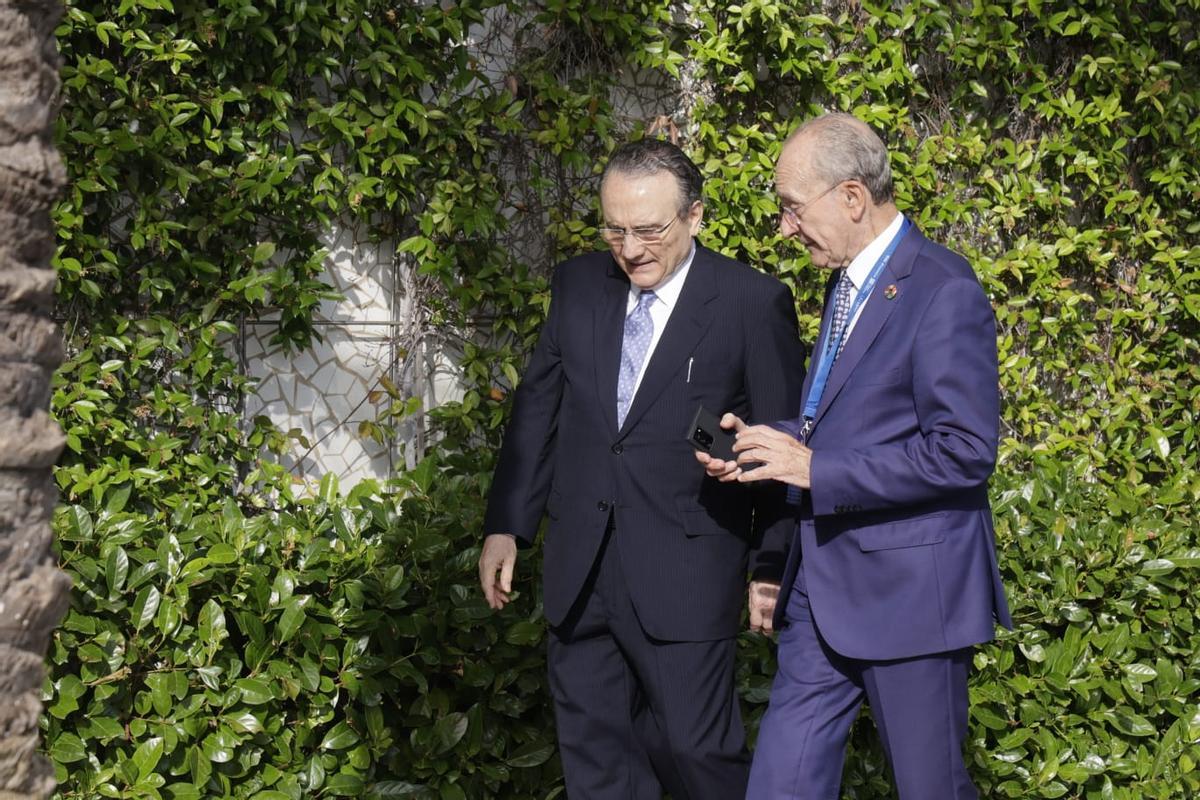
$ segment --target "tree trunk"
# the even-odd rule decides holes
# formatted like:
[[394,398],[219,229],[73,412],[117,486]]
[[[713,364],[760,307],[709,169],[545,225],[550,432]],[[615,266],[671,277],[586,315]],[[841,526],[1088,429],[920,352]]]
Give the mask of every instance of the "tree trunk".
[[52,32],[62,12],[58,0],[0,0],[0,798],[45,798],[55,789],[50,763],[38,754],[40,703],[46,648],[68,602],[69,580],[56,566],[49,520],[57,497],[50,471],[63,445],[62,433],[47,413],[51,374],[63,358],[61,338],[52,318],[55,278],[50,264],[56,243],[49,211],[64,183],[66,174],[53,146],[52,129],[57,104],[59,60]]

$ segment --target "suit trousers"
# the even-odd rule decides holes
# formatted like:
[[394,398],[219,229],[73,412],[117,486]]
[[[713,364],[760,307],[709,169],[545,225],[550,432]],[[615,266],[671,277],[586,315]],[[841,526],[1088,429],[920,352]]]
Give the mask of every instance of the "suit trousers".
[[758,737],[746,800],[838,800],[848,735],[865,695],[895,778],[900,800],[976,800],[978,795],[963,762],[962,749],[967,733],[968,701],[967,680],[972,648],[895,661],[861,661],[840,656],[825,643],[813,618],[801,572],[789,597],[784,630],[780,631],[777,673]]
[[550,631],[548,661],[560,749],[569,800],[661,800],[665,788],[673,800],[728,800],[744,796],[750,762],[734,682],[735,638],[698,642],[661,641],[649,637],[641,627],[627,589],[615,530],[610,521],[605,540],[583,590],[564,622]]

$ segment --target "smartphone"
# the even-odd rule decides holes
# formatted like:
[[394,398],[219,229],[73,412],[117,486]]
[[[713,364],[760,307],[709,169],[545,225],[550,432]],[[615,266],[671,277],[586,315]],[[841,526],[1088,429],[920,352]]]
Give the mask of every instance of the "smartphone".
[[698,406],[686,433],[686,438],[695,449],[705,452],[713,457],[726,461],[736,460],[732,447],[735,440],[735,434],[720,427],[719,418],[702,406]]

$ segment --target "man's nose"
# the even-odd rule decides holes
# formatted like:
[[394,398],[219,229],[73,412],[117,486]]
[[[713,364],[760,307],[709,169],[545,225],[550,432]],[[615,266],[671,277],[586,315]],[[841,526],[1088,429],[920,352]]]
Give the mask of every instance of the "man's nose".
[[622,252],[626,259],[637,261],[646,250],[645,245],[641,242],[631,233],[626,233],[622,247]]

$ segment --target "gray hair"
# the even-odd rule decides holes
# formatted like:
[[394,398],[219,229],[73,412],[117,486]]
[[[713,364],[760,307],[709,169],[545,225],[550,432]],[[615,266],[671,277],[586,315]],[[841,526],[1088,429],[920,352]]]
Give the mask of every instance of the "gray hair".
[[872,128],[849,113],[830,113],[809,120],[796,129],[788,138],[788,143],[803,136],[812,137],[814,146],[808,149],[813,176],[832,186],[845,180],[858,180],[866,186],[874,202],[878,204],[893,201],[894,188],[886,146]]
[[701,201],[704,178],[699,169],[679,147],[664,140],[642,139],[621,145],[611,156],[602,174],[601,186],[611,173],[617,172],[628,175],[644,176],[667,172],[675,179],[679,191],[680,201],[678,216],[684,218],[695,202]]

